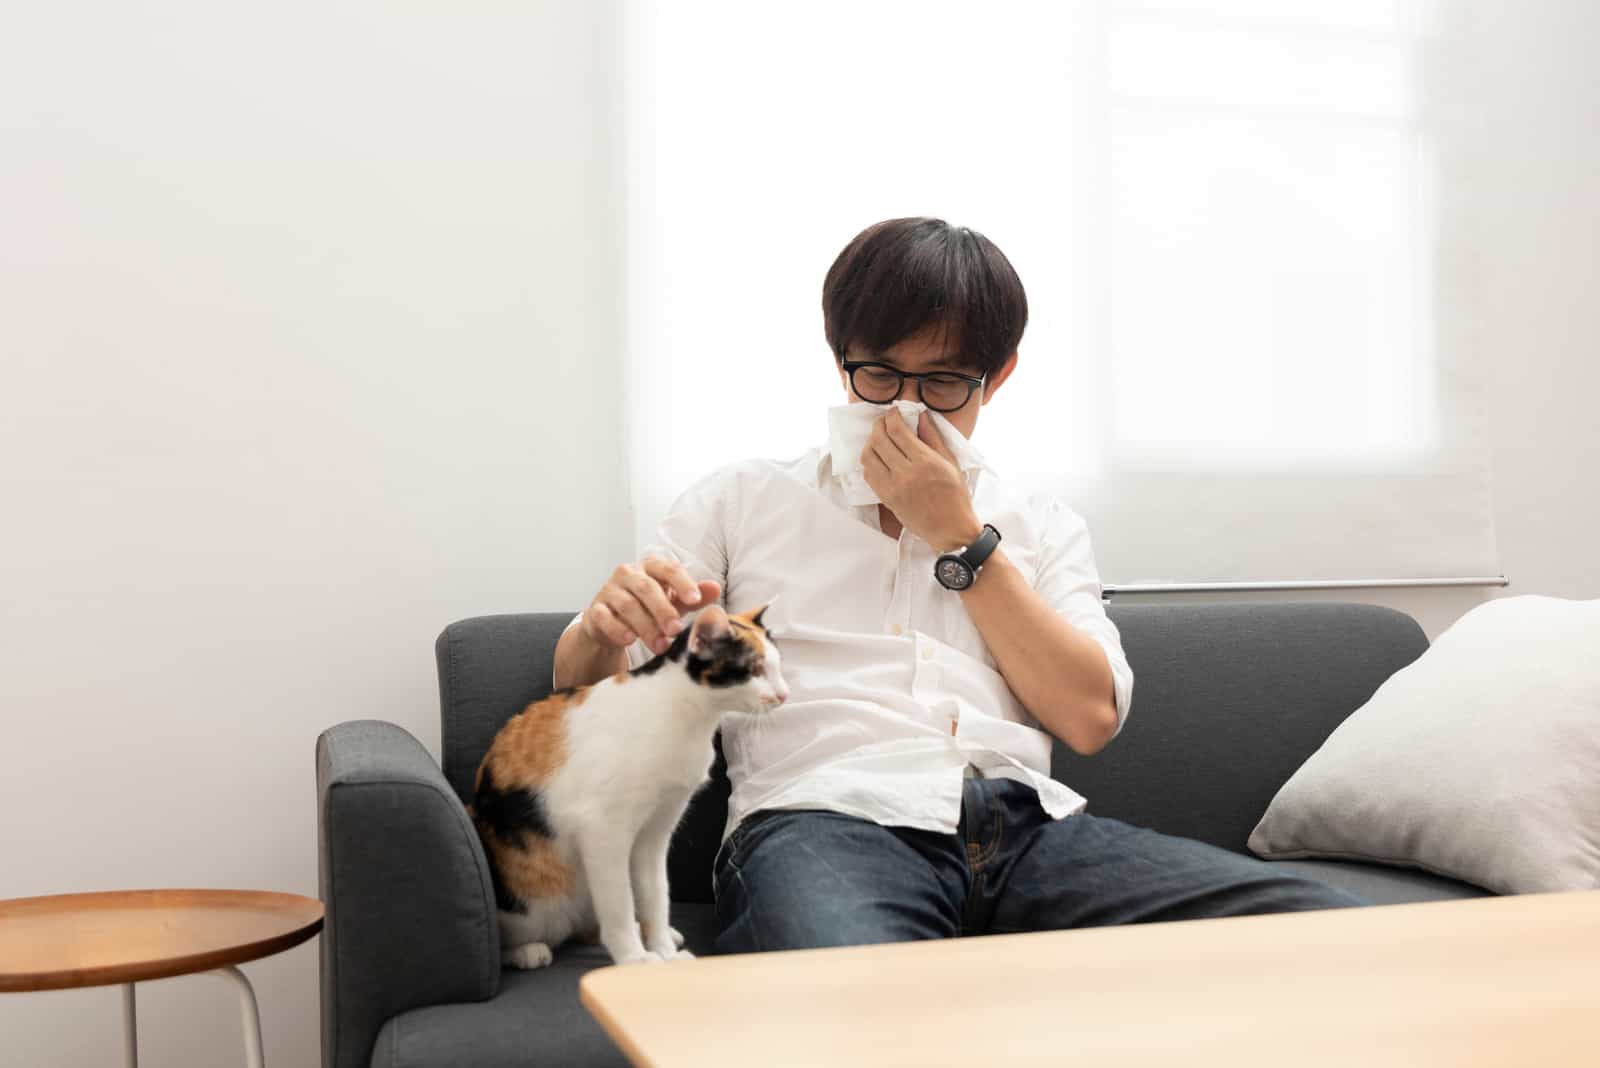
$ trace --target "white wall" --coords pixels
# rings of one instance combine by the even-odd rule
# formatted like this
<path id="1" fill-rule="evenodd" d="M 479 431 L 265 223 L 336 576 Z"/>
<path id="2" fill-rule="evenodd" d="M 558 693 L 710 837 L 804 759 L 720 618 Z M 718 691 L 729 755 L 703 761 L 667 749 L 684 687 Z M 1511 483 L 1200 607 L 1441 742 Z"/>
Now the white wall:
<path id="1" fill-rule="evenodd" d="M 615 411 L 616 231 L 612 211 L 607 6 L 571 3 L 472 5 L 177 2 L 143 13 L 126 3 L 9 4 L 0 20 L 0 706 L 5 722 L 0 797 L 0 896 L 162 885 L 274 888 L 316 895 L 313 743 L 322 728 L 353 717 L 399 721 L 438 752 L 432 640 L 447 621 L 476 613 L 579 607 L 629 544 Z M 0 997 L 0 1066 L 114 1063 L 119 1055 L 119 995 L 106 989 Z M 232 991 L 211 979 L 174 979 L 142 988 L 141 1049 L 151 1065 L 242 1064 Z M 256 979 L 270 1064 L 311 1065 L 318 1057 L 316 943 L 245 968 Z"/>
<path id="2" fill-rule="evenodd" d="M 1538 0 L 1534 3 L 1473 0 L 1448 27 L 1441 90 L 1455 99 L 1444 132 L 1458 171 L 1468 176 L 1459 217 L 1470 236 L 1476 285 L 1470 295 L 1476 314 L 1455 324 L 1490 368 L 1488 413 L 1492 427 L 1495 507 L 1503 564 L 1514 585 L 1504 592 L 1600 598 L 1600 316 L 1600 71 L 1600 6 L 1581 0 Z"/>
<path id="3" fill-rule="evenodd" d="M 474 613 L 578 606 L 629 544 L 615 407 L 615 237 L 610 192 L 606 7 L 572 3 L 484 6 L 171 5 L 161 16 L 78 0 L 0 15 L 0 703 L 5 722 L 0 802 L 0 896 L 121 886 L 216 885 L 316 892 L 312 744 L 321 728 L 358 715 L 391 718 L 438 748 L 431 640 L 445 621 Z M 1600 499 L 1593 468 L 1600 451 L 1597 211 L 1600 11 L 1581 0 L 1466 0 L 1445 18 L 1441 153 L 1453 169 L 1451 284 L 1475 295 L 1442 331 L 1488 360 L 1497 519 L 1509 591 L 1600 598 Z M 119 1023 L 114 990 L 0 997 L 0 1064 L 61 1065 L 114 1061 Z M 186 978 L 149 985 L 142 995 L 142 1049 L 151 1064 L 233 1064 L 239 1046 L 230 992 L 219 984 Z M 257 983 L 271 1064 L 309 1065 L 317 1058 L 315 944 L 247 967 Z M 1432 636 L 1486 594 L 1478 590 L 1372 595 L 1416 615 Z"/>

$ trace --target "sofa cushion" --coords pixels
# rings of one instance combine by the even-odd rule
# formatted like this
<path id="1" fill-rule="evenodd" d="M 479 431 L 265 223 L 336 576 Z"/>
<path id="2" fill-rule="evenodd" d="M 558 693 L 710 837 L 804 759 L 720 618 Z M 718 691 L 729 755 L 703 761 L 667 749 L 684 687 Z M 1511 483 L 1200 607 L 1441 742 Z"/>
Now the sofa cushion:
<path id="1" fill-rule="evenodd" d="M 498 995 L 486 1001 L 440 1005 L 414 1010 L 392 1017 L 380 1032 L 370 1061 L 373 1068 L 522 1068 L 577 1065 L 625 1068 L 630 1063 L 579 1002 L 578 982 L 583 973 L 610 963 L 607 954 L 596 946 L 559 952 L 555 963 L 535 971 L 504 971 Z"/>
<path id="2" fill-rule="evenodd" d="M 630 1063 L 579 1002 L 578 984 L 583 973 L 611 964 L 609 954 L 599 945 L 569 944 L 558 950 L 553 964 L 533 971 L 503 970 L 498 995 L 485 1001 L 440 1005 L 408 1011 L 391 1018 L 379 1034 L 371 1060 L 372 1068 L 528 1068 L 547 1065 L 626 1066 Z M 717 927 L 714 906 L 678 903 L 673 905 L 672 920 L 692 952 L 708 956 L 713 950 Z"/>
<path id="3" fill-rule="evenodd" d="M 1384 905 L 1488 896 L 1493 895 L 1483 888 L 1423 871 L 1357 862 L 1332 860 L 1287 860 L 1269 862 L 1276 866 L 1355 894 L 1373 905 Z"/>

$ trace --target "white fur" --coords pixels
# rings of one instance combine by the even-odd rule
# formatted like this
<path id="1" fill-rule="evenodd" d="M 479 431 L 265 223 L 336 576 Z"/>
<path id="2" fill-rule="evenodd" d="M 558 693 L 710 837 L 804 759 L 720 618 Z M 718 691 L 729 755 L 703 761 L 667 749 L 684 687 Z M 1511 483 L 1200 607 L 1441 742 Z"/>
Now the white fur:
<path id="1" fill-rule="evenodd" d="M 500 912 L 504 962 L 519 968 L 535 968 L 550 963 L 553 949 L 576 933 L 598 929 L 600 939 L 617 964 L 689 957 L 680 934 L 670 927 L 666 858 L 670 839 L 693 793 L 706 781 L 714 758 L 713 735 L 724 712 L 752 712 L 779 704 L 788 696 L 775 646 L 768 641 L 765 673 L 738 687 L 712 689 L 689 681 L 682 658 L 650 674 L 597 683 L 567 716 L 566 763 L 542 787 L 545 808 L 562 860 L 575 872 L 574 886 L 566 897 L 530 900 L 527 914 Z M 716 629 L 716 615 L 704 610 L 692 625 L 688 657 L 703 647 L 701 636 Z"/>

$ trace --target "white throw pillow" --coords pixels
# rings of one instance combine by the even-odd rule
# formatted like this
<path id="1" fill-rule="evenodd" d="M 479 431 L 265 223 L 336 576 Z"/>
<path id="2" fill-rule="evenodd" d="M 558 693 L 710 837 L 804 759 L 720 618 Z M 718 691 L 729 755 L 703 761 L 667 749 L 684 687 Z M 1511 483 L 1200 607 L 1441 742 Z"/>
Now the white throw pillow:
<path id="1" fill-rule="evenodd" d="M 1421 868 L 1503 893 L 1600 889 L 1600 600 L 1574 601 L 1539 595 L 1491 599 L 1462 616 L 1417 660 L 1386 680 L 1367 703 L 1352 714 L 1283 786 L 1248 839 L 1250 850 L 1267 858 L 1337 857 Z"/>

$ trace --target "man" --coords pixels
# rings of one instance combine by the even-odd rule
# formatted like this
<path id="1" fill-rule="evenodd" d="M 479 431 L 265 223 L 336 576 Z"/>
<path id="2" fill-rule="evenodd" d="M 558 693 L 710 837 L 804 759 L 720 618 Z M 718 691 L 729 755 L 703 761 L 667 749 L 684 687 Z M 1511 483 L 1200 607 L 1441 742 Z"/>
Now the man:
<path id="1" fill-rule="evenodd" d="M 1359 898 L 1224 850 L 1090 815 L 1081 796 L 1049 776 L 1052 738 L 1090 755 L 1113 739 L 1129 713 L 1133 679 L 1115 627 L 1106 617 L 1086 524 L 1058 499 L 1020 494 L 996 474 L 970 442 L 981 412 L 1015 373 L 1028 308 L 1021 281 L 998 247 L 976 232 L 935 219 L 907 218 L 876 223 L 852 240 L 829 269 L 823 288 L 824 327 L 847 404 L 884 407 L 835 410 L 832 443 L 788 462 L 748 461 L 722 468 L 684 492 L 661 525 L 659 541 L 638 565 L 622 565 L 564 634 L 556 651 L 556 685 L 583 684 L 638 664 L 669 647 L 686 612 L 722 597 L 737 612 L 779 598 L 766 620 L 779 645 L 791 699 L 765 718 L 725 720 L 722 734 L 732 788 L 728 828 L 714 867 L 721 952 L 770 950 L 1360 905 Z M 878 412 L 863 447 L 840 447 L 860 411 Z M 921 402 L 915 431 L 890 404 Z"/>

